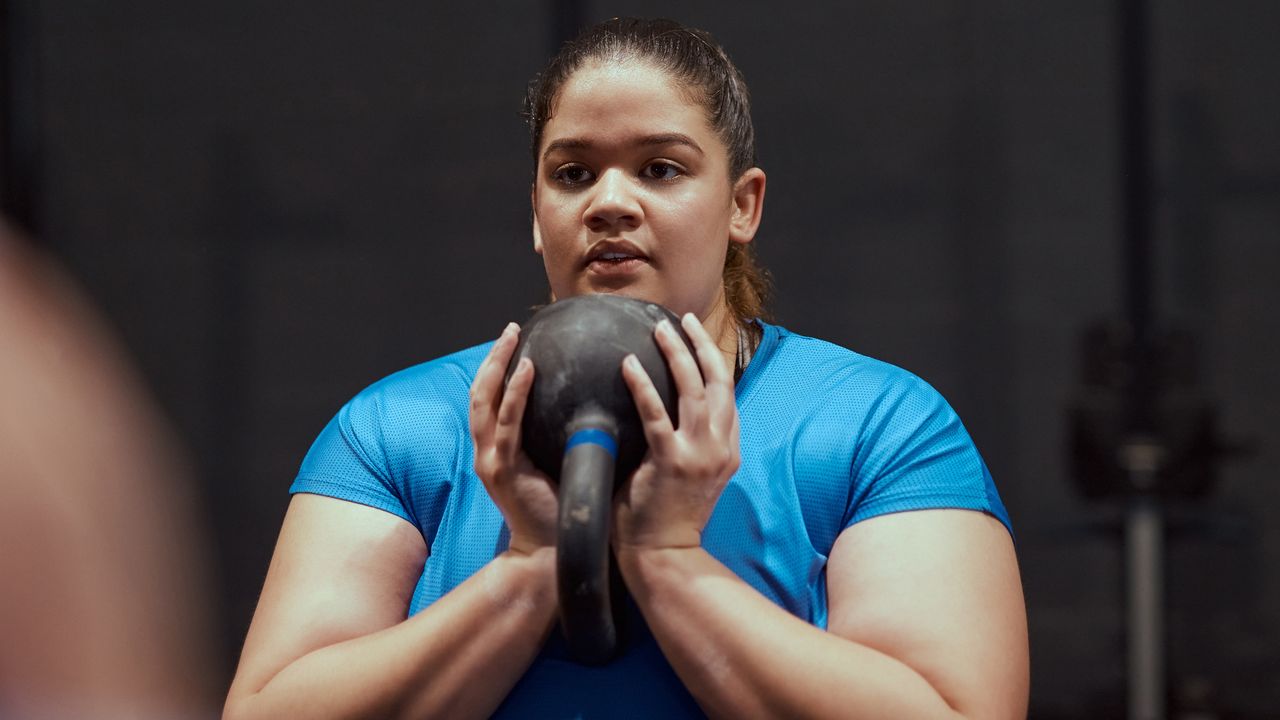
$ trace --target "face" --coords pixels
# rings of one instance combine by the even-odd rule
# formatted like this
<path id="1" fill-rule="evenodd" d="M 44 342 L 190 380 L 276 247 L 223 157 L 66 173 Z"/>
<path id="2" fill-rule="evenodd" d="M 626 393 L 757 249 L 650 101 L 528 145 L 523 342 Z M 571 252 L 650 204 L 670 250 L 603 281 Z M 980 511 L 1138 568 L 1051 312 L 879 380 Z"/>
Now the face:
<path id="1" fill-rule="evenodd" d="M 764 174 L 753 168 L 738 183 L 730 183 L 727 151 L 707 119 L 706 112 L 660 70 L 639 62 L 586 64 L 566 82 L 544 130 L 533 194 L 535 250 L 542 255 L 554 297 L 562 298 L 589 293 L 615 293 L 661 303 L 678 314 L 692 312 L 705 320 L 724 309 L 722 271 L 729 242 L 750 242 L 758 224 Z"/>

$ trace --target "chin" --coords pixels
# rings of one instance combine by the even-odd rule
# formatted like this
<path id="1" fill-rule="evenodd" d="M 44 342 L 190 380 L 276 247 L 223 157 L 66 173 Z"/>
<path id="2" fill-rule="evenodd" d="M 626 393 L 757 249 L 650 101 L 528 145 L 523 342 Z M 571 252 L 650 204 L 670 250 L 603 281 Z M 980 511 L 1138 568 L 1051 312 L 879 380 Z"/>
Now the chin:
<path id="1" fill-rule="evenodd" d="M 565 295 L 554 294 L 557 298 L 581 295 L 601 294 L 614 295 L 664 304 L 661 298 L 655 293 L 650 290 L 635 284 L 624 284 L 614 285 L 607 283 L 593 283 L 588 287 L 575 289 L 572 293 Z"/>

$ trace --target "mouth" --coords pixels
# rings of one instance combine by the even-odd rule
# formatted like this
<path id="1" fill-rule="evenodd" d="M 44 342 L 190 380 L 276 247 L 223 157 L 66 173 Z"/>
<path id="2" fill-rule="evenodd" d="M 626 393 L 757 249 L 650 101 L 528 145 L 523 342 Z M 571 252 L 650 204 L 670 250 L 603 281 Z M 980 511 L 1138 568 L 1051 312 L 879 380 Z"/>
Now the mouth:
<path id="1" fill-rule="evenodd" d="M 621 240 L 601 240 L 591 247 L 585 259 L 585 268 L 593 274 L 609 276 L 626 275 L 637 271 L 649 263 L 649 257 L 638 247 L 629 241 Z"/>

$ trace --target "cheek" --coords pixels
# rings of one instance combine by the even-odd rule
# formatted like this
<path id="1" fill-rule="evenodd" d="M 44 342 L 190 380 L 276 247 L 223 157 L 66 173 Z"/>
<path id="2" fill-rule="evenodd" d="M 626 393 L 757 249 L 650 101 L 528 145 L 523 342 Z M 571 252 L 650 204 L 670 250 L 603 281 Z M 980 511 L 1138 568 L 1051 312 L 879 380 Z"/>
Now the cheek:
<path id="1" fill-rule="evenodd" d="M 682 237 L 692 246 L 689 250 L 704 249 L 727 241 L 730 216 L 730 206 L 719 197 L 710 197 L 705 193 L 692 193 L 675 201 L 663 215 L 667 229 L 676 237 Z"/>
<path id="2" fill-rule="evenodd" d="M 544 248 L 544 254 L 551 254 L 559 251 L 564 242 L 568 214 L 565 208 L 542 202 L 535 207 L 536 220 Z"/>
<path id="3" fill-rule="evenodd" d="M 555 215 L 539 214 L 539 222 L 542 245 L 541 257 L 547 277 L 554 283 L 571 272 L 576 261 L 573 232 L 566 229 L 563 218 Z"/>

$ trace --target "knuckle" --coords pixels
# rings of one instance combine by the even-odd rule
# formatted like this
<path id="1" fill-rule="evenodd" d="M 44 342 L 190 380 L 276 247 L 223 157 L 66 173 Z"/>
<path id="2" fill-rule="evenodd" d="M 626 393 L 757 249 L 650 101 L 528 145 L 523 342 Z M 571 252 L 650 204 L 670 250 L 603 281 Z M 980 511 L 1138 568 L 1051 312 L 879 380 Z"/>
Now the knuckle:
<path id="1" fill-rule="evenodd" d="M 504 402 L 499 408 L 496 417 L 496 423 L 501 426 L 511 425 L 514 420 L 514 411 L 510 404 Z"/>
<path id="2" fill-rule="evenodd" d="M 690 477 L 696 477 L 705 473 L 704 462 L 695 457 L 690 457 L 685 454 L 681 454 L 672 460 L 672 468 L 675 473 L 681 476 Z"/>
<path id="3" fill-rule="evenodd" d="M 649 422 L 660 422 L 666 414 L 665 409 L 659 404 L 645 403 L 639 410 L 642 417 Z"/>
<path id="4" fill-rule="evenodd" d="M 724 467 L 728 474 L 733 474 L 740 468 L 740 456 L 735 452 L 729 454 L 724 464 Z"/>
<path id="5" fill-rule="evenodd" d="M 495 439 L 494 445 L 494 449 L 500 457 L 505 457 L 514 451 L 515 442 L 512 437 L 504 436 Z"/>

